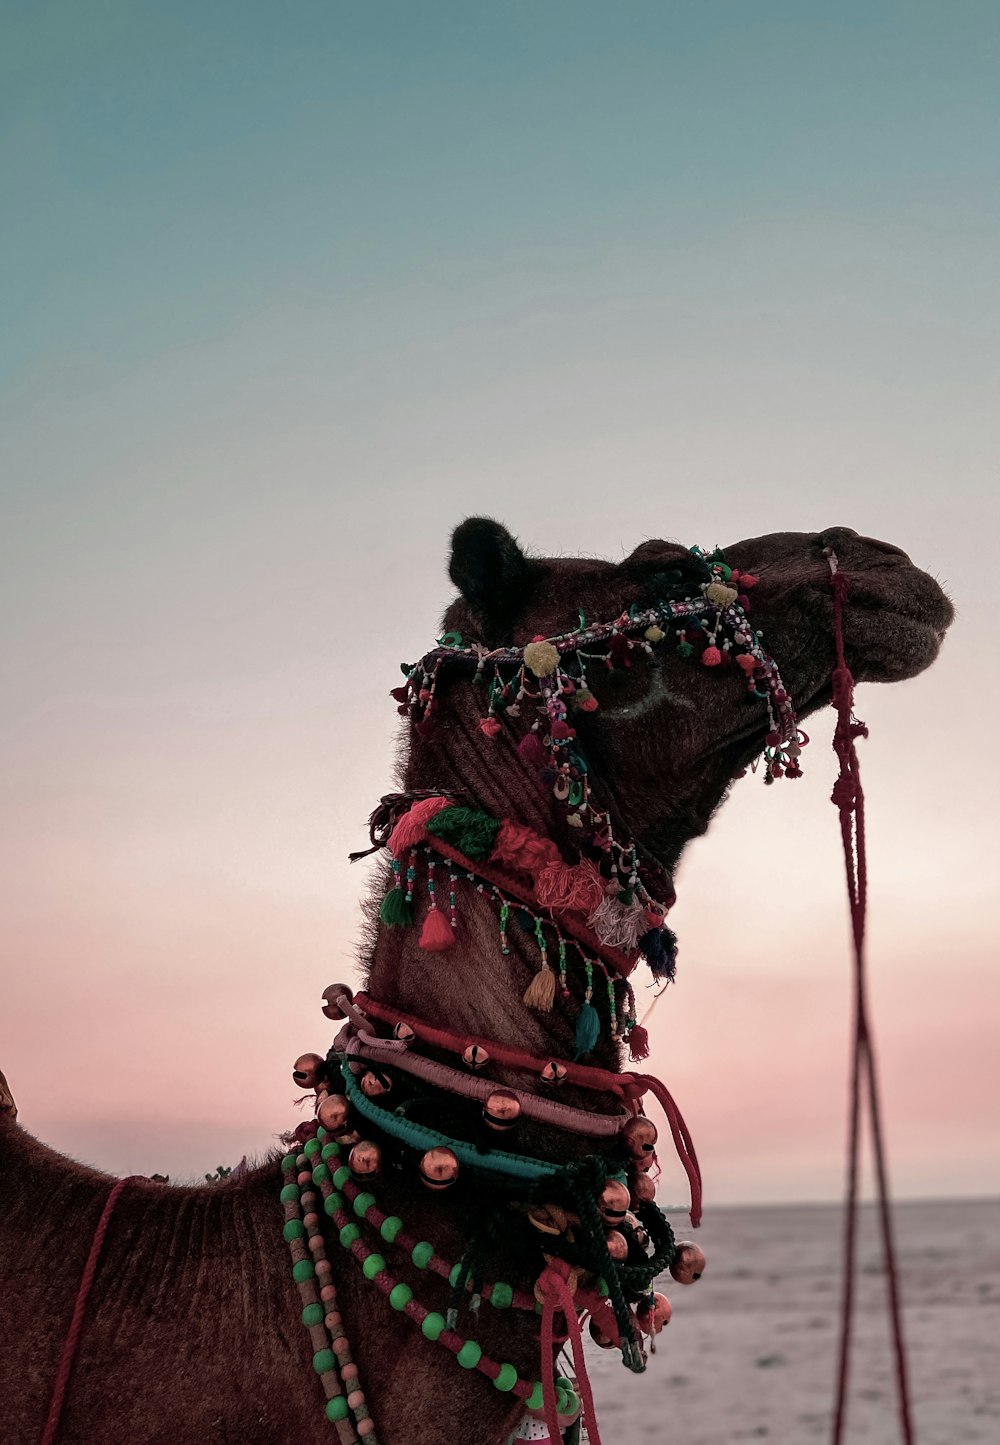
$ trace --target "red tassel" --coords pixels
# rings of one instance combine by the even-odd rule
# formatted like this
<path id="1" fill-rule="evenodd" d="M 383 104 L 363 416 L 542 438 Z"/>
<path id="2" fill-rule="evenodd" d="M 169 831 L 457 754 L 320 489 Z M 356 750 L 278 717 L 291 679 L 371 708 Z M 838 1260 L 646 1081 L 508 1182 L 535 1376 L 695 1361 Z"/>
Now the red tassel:
<path id="1" fill-rule="evenodd" d="M 436 952 L 444 951 L 454 946 L 455 941 L 454 932 L 448 920 L 439 908 L 434 908 L 429 911 L 424 921 L 419 941 L 422 948 L 427 951 Z"/>
<path id="2" fill-rule="evenodd" d="M 541 768 L 546 765 L 548 758 L 545 748 L 538 733 L 530 730 L 522 739 L 517 750 L 520 757 L 527 765 Z"/>
<path id="3" fill-rule="evenodd" d="M 637 1062 L 643 1061 L 649 1057 L 648 1032 L 642 1025 L 635 1025 L 628 1033 L 629 1050 L 632 1061 Z"/>

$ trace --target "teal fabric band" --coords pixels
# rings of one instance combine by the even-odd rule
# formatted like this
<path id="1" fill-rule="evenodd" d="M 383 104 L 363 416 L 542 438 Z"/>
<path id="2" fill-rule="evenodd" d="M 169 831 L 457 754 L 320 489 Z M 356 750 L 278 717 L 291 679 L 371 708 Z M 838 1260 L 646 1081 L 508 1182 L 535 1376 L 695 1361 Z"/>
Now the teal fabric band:
<path id="1" fill-rule="evenodd" d="M 460 1162 L 468 1167 L 533 1182 L 559 1173 L 562 1165 L 497 1150 L 482 1153 L 472 1144 L 451 1138 L 435 1130 L 382 1108 L 364 1094 L 354 1074 L 346 1064 L 342 1069 L 345 1091 L 353 1108 L 394 1138 L 422 1151 L 437 1147 L 449 1147 Z"/>

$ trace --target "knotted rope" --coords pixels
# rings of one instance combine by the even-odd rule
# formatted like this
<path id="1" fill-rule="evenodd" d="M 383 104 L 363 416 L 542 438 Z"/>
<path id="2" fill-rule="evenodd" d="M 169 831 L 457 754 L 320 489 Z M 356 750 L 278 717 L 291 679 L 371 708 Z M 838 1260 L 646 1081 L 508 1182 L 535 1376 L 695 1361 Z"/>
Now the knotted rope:
<path id="1" fill-rule="evenodd" d="M 833 702 L 838 718 L 832 743 L 841 767 L 830 798 L 839 810 L 852 928 L 854 964 L 853 979 L 854 1026 L 850 1078 L 849 1132 L 844 1237 L 844 1258 L 839 1354 L 832 1445 L 841 1445 L 845 1425 L 853 1315 L 862 1090 L 867 1098 L 877 1181 L 878 1207 L 891 1321 L 900 1427 L 905 1445 L 913 1445 L 915 1438 L 912 1424 L 897 1266 L 893 1234 L 873 1036 L 868 1017 L 864 944 L 867 898 L 867 869 L 864 804 L 855 739 L 867 735 L 867 728 L 853 716 L 853 679 L 844 657 L 843 604 L 849 587 L 833 553 L 827 553 L 832 574 L 834 633 L 837 665 L 833 673 Z"/>

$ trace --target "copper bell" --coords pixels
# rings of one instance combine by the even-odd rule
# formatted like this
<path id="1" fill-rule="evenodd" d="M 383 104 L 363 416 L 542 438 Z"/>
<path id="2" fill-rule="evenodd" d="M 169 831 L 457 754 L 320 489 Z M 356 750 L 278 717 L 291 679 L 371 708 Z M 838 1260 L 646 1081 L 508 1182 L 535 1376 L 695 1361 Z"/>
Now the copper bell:
<path id="1" fill-rule="evenodd" d="M 628 1153 L 636 1160 L 652 1156 L 658 1136 L 658 1132 L 654 1123 L 644 1116 L 638 1116 L 628 1120 L 623 1129 L 623 1139 Z"/>
<path id="2" fill-rule="evenodd" d="M 609 1229 L 606 1235 L 606 1242 L 610 1258 L 617 1262 L 624 1262 L 627 1258 L 629 1250 L 628 1242 L 623 1234 L 618 1229 Z"/>
<path id="3" fill-rule="evenodd" d="M 636 1308 L 636 1321 L 643 1334 L 650 1335 L 658 1334 L 671 1319 L 672 1307 L 666 1296 L 656 1291 L 652 1297 L 652 1303 L 647 1299 Z"/>
<path id="4" fill-rule="evenodd" d="M 307 1089 L 313 1089 L 325 1078 L 326 1068 L 324 1059 L 316 1053 L 307 1053 L 300 1056 L 295 1062 L 292 1074 L 293 1081 L 298 1085 Z"/>
<path id="5" fill-rule="evenodd" d="M 684 1285 L 689 1285 L 700 1279 L 707 1263 L 703 1250 L 696 1244 L 688 1241 L 678 1243 L 674 1259 L 670 1266 L 670 1273 L 675 1280 Z"/>
<path id="6" fill-rule="evenodd" d="M 610 1178 L 605 1184 L 598 1198 L 598 1208 L 601 1219 L 607 1225 L 613 1227 L 623 1222 L 629 1205 L 629 1192 L 625 1185 Z"/>
<path id="7" fill-rule="evenodd" d="M 388 1092 L 392 1086 L 392 1080 L 385 1075 L 374 1071 L 368 1071 L 361 1077 L 361 1088 L 366 1097 L 376 1098 Z"/>
<path id="8" fill-rule="evenodd" d="M 407 1046 L 411 1045 L 415 1039 L 415 1033 L 411 1026 L 404 1022 L 398 1022 L 393 1027 L 392 1034 L 395 1039 Z"/>
<path id="9" fill-rule="evenodd" d="M 325 1016 L 332 1020 L 341 1020 L 346 1016 L 337 1003 L 337 999 L 342 995 L 346 995 L 349 1001 L 353 1002 L 353 992 L 345 983 L 333 983 L 323 991 L 322 997 L 323 1001 L 322 1011 Z"/>
<path id="10" fill-rule="evenodd" d="M 505 1132 L 514 1128 L 521 1113 L 521 1104 L 515 1094 L 509 1090 L 499 1089 L 490 1093 L 483 1106 L 483 1118 L 488 1127 L 499 1132 Z"/>
<path id="11" fill-rule="evenodd" d="M 632 1182 L 632 1193 L 636 1203 L 650 1203 L 654 1201 L 656 1192 L 656 1186 L 649 1174 L 640 1172 Z"/>
<path id="12" fill-rule="evenodd" d="M 427 1151 L 422 1157 L 419 1168 L 421 1181 L 432 1190 L 443 1190 L 455 1183 L 459 1173 L 459 1163 L 452 1150 L 443 1146 L 437 1146 Z"/>
<path id="13" fill-rule="evenodd" d="M 348 1165 L 354 1177 L 363 1178 L 371 1177 L 380 1173 L 381 1161 L 381 1151 L 378 1145 L 372 1141 L 364 1140 L 353 1146 L 348 1157 Z"/>
<path id="14" fill-rule="evenodd" d="M 317 1119 L 320 1125 L 330 1134 L 338 1134 L 345 1128 L 349 1113 L 349 1103 L 347 1097 L 341 1094 L 329 1094 L 321 1101 L 317 1110 Z"/>
<path id="15" fill-rule="evenodd" d="M 489 1061 L 489 1054 L 485 1049 L 476 1044 L 470 1044 L 464 1051 L 462 1057 L 463 1063 L 468 1067 L 474 1070 L 481 1070 Z"/>
<path id="16" fill-rule="evenodd" d="M 541 1070 L 540 1079 L 543 1084 L 550 1086 L 558 1086 L 564 1083 L 567 1076 L 566 1066 L 556 1060 L 549 1060 Z"/>

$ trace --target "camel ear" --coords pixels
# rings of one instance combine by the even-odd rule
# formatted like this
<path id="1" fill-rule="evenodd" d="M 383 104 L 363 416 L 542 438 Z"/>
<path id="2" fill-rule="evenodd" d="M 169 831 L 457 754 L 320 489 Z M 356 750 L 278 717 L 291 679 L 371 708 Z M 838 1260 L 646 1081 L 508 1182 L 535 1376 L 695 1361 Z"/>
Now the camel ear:
<path id="1" fill-rule="evenodd" d="M 523 605 L 531 579 L 532 567 L 513 536 L 500 523 L 486 517 L 472 517 L 460 524 L 453 533 L 449 576 L 473 611 L 481 621 L 487 634 L 503 633 L 508 630 L 512 620 Z"/>

